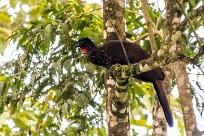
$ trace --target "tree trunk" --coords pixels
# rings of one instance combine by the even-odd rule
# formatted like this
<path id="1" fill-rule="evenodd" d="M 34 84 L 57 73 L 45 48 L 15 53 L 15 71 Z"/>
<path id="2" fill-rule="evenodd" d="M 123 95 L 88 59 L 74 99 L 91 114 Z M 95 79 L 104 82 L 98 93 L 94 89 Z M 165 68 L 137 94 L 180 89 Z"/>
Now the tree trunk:
<path id="1" fill-rule="evenodd" d="M 178 87 L 179 94 L 181 107 L 182 110 L 184 123 L 185 127 L 186 135 L 189 136 L 198 136 L 200 135 L 198 130 L 197 128 L 196 119 L 193 107 L 192 98 L 192 96 L 190 88 L 190 84 L 187 72 L 186 71 L 184 62 L 175 62 L 174 65 L 175 74 L 176 78 L 176 82 Z"/>
<path id="2" fill-rule="evenodd" d="M 179 94 L 181 105 L 183 116 L 184 121 L 185 129 L 187 136 L 195 136 L 199 135 L 199 132 L 197 128 L 195 115 L 194 112 L 192 101 L 192 98 L 190 90 L 190 85 L 187 72 L 186 73 L 185 64 L 182 62 L 175 62 L 174 65 L 174 72 L 176 77 L 177 87 L 178 85 Z M 170 38 L 166 38 L 166 43 L 171 43 L 166 45 L 170 46 L 170 50 L 173 49 L 178 52 L 183 52 L 182 48 L 183 44 L 182 45 L 183 41 L 181 40 L 181 36 L 182 35 L 178 36 L 180 28 L 181 12 L 175 3 L 176 3 L 175 0 L 166 0 L 166 4 L 167 16 L 168 19 L 166 25 L 167 27 L 165 33 L 165 37 L 169 37 Z"/>
<path id="3" fill-rule="evenodd" d="M 167 136 L 167 126 L 164 114 L 163 115 L 163 110 L 161 106 L 162 105 L 160 105 L 158 100 L 156 100 L 154 104 L 153 113 L 153 134 L 151 135 L 156 136 Z"/>
<path id="4" fill-rule="evenodd" d="M 116 32 L 116 29 L 121 39 L 125 40 L 125 20 L 124 16 L 125 10 L 125 0 L 104 0 L 103 3 L 103 14 L 105 29 L 104 33 L 104 37 L 105 41 L 114 40 L 118 40 L 119 38 Z M 115 26 L 115 30 L 114 28 Z"/>
<path id="5" fill-rule="evenodd" d="M 174 29 L 173 28 L 173 21 L 175 17 L 174 15 L 176 12 L 176 4 L 171 4 L 174 3 L 174 0 L 166 0 L 166 14 L 167 18 L 166 23 L 166 27 L 165 27 L 163 32 L 165 39 L 163 39 L 163 46 L 160 48 L 170 48 L 172 45 L 171 37 Z M 153 136 L 167 136 L 167 126 L 165 118 L 163 112 L 162 108 L 159 104 L 157 100 L 155 103 L 155 106 L 153 110 Z M 172 65 L 168 65 L 163 68 L 165 74 L 165 78 L 163 84 L 163 86 L 166 92 L 167 98 L 169 98 L 170 97 L 171 87 L 173 75 L 173 70 L 171 69 Z M 165 55 L 165 53 L 161 53 L 164 55 Z"/>
<path id="6" fill-rule="evenodd" d="M 108 127 L 108 135 L 111 136 L 126 136 L 130 135 L 130 131 L 129 112 L 129 105 L 128 94 L 127 90 L 128 78 L 122 79 L 116 79 L 116 81 L 112 79 L 113 78 L 108 75 L 107 74 L 105 79 L 106 83 L 106 111 Z M 105 27 L 104 36 L 105 41 L 120 39 L 125 40 L 125 21 L 124 17 L 125 7 L 125 0 L 116 0 L 118 1 L 112 0 L 105 0 L 103 1 L 104 23 Z"/>

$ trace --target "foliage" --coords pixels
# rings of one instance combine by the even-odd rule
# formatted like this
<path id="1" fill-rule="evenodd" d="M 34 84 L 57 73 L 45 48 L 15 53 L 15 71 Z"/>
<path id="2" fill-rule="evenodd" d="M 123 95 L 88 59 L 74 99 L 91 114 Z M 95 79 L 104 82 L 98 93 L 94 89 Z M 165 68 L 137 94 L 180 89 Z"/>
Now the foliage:
<path id="1" fill-rule="evenodd" d="M 10 0 L 10 6 L 4 6 L 0 13 L 1 18 L 0 21 L 2 27 L 0 27 L 0 46 L 7 47 L 6 39 L 10 36 L 10 41 L 14 42 L 17 46 L 17 50 L 20 51 L 13 60 L 4 63 L 0 69 L 0 94 L 1 99 L 0 104 L 0 118 L 4 118 L 11 121 L 12 126 L 0 119 L 0 130 L 2 134 L 9 135 L 74 135 L 106 135 L 103 116 L 105 104 L 104 96 L 103 75 L 105 71 L 103 68 L 92 65 L 86 59 L 79 51 L 74 48 L 78 39 L 82 37 L 90 37 L 97 44 L 102 43 L 103 35 L 103 27 L 102 6 L 97 4 L 88 4 L 82 1 L 70 0 L 39 0 L 41 1 Z M 129 84 L 129 92 L 131 116 L 130 121 L 132 125 L 145 127 L 148 132 L 152 129 L 151 125 L 147 123 L 154 99 L 154 91 L 151 85 L 146 83 L 139 83 L 131 80 Z M 141 11 L 140 1 L 133 1 L 128 3 L 125 18 L 126 18 L 127 32 L 130 39 L 134 40 L 138 37 L 148 32 Z M 149 11 L 152 20 L 156 24 L 158 18 L 161 13 L 158 9 L 154 9 L 155 5 L 151 2 Z M 188 30 L 183 36 L 187 43 L 191 43 L 191 48 L 196 49 L 190 39 L 192 38 L 192 31 Z M 149 52 L 150 46 L 147 38 L 139 44 Z M 192 2 L 188 10 L 189 14 L 194 14 L 192 13 L 199 1 Z M 180 110 L 177 99 L 172 97 L 173 101 L 172 105 L 175 109 Z M 8 32 L 13 31 L 12 35 L 1 35 L 1 28 L 8 30 Z M 180 116 L 176 116 L 179 123 L 179 128 L 182 134 L 183 130 Z M 14 15 L 9 15 L 9 9 L 15 9 L 20 8 Z M 162 43 L 162 38 L 158 34 L 157 41 L 159 47 Z M 186 52 L 190 56 L 195 55 L 193 50 L 188 49 Z M 165 29 L 162 21 L 159 28 L 159 30 Z M 194 27 L 199 28 L 199 24 L 194 22 Z M 203 22 L 201 18 L 199 22 Z"/>
<path id="2" fill-rule="evenodd" d="M 22 51 L 14 60 L 5 63 L 1 71 L 2 75 L 1 98 L 0 112 L 9 111 L 16 127 L 22 129 L 22 134 L 31 133 L 36 135 L 43 134 L 49 135 L 66 133 L 69 134 L 81 134 L 78 132 L 89 133 L 100 126 L 101 130 L 99 132 L 103 134 L 104 132 L 104 128 L 102 123 L 100 123 L 102 119 L 102 100 L 95 101 L 93 97 L 98 97 L 99 92 L 94 92 L 94 88 L 90 85 L 96 86 L 99 81 L 99 76 L 92 78 L 95 75 L 100 75 L 96 72 L 94 73 L 91 71 L 95 70 L 95 66 L 91 65 L 91 66 L 84 63 L 85 60 L 77 55 L 74 46 L 76 43 L 75 41 L 77 37 L 90 36 L 96 40 L 102 39 L 102 23 L 101 12 L 91 10 L 98 5 L 87 5 L 73 1 L 64 2 L 62 1 L 42 1 L 31 5 L 21 2 L 23 4 L 27 4 L 32 9 L 25 16 L 25 18 L 29 16 L 29 21 L 24 21 L 23 25 L 20 25 L 12 35 L 11 37 L 17 44 L 17 49 Z M 63 123 L 67 124 L 67 127 L 61 130 Z M 62 122 L 62 119 L 66 119 L 66 121 Z M 100 125 L 95 128 L 96 124 Z"/>
<path id="3" fill-rule="evenodd" d="M 7 40 L 8 38 L 11 34 L 11 29 L 10 31 L 11 27 L 11 23 L 10 16 L 7 14 L 6 9 L 5 7 L 2 7 L 0 11 L 0 18 L 1 16 L 0 21 L 0 51 L 1 55 L 4 51 L 4 48 L 5 50 L 7 44 L 8 44 Z"/>

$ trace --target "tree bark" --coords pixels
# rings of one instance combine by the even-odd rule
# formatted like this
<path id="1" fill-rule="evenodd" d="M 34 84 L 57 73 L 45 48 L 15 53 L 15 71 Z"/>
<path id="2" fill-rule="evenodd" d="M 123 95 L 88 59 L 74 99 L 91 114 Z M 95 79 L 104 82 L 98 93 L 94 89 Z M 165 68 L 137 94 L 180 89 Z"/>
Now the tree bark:
<path id="1" fill-rule="evenodd" d="M 197 127 L 195 114 L 194 112 L 192 100 L 192 96 L 190 88 L 190 84 L 187 72 L 186 73 L 185 64 L 182 62 L 179 61 L 174 63 L 174 72 L 176 77 L 176 81 L 178 88 L 180 100 L 181 108 L 182 110 L 184 123 L 185 127 L 186 135 L 189 136 L 198 136 L 200 135 Z"/>
<path id="2" fill-rule="evenodd" d="M 113 40 L 117 40 L 119 39 L 117 35 L 116 30 L 121 38 L 121 39 L 125 40 L 125 20 L 124 16 L 125 10 L 125 0 L 103 0 L 103 15 L 104 23 L 105 27 L 104 36 L 105 41 Z M 114 28 L 115 26 L 115 30 Z"/>
<path id="3" fill-rule="evenodd" d="M 160 48 L 166 49 L 170 49 L 172 45 L 172 41 L 171 40 L 172 34 L 174 31 L 173 22 L 175 17 L 174 15 L 176 12 L 176 4 L 172 4 L 174 3 L 174 0 L 166 0 L 166 14 L 167 18 L 166 22 L 166 26 L 164 29 L 164 35 L 165 39 L 164 40 L 164 45 Z M 157 100 L 155 103 L 155 106 L 153 110 L 153 136 L 167 136 L 167 126 L 166 121 L 164 115 L 162 111 L 162 107 L 159 104 Z M 171 87 L 173 76 L 173 70 L 171 69 L 172 65 L 170 64 L 163 68 L 165 74 L 165 78 L 163 84 L 163 86 L 166 92 L 167 98 L 169 98 L 170 97 Z M 165 52 L 161 52 L 160 54 L 165 55 Z M 159 53 L 160 52 L 156 53 L 159 54 Z"/>
<path id="4" fill-rule="evenodd" d="M 199 132 L 197 128 L 195 115 L 192 102 L 192 98 L 190 89 L 190 85 L 187 72 L 186 71 L 184 62 L 181 62 L 177 61 L 179 62 L 174 62 L 174 71 L 176 78 L 176 82 L 178 87 L 180 100 L 183 116 L 184 121 L 185 129 L 187 136 L 198 136 L 199 134 Z M 180 28 L 181 12 L 177 6 L 175 0 L 168 0 L 166 1 L 167 17 L 168 19 L 166 25 L 167 27 L 165 33 L 167 37 L 169 37 L 166 41 L 166 43 L 170 43 L 170 47 L 169 48 L 175 51 L 182 52 L 183 52 L 182 45 L 183 47 L 183 42 L 181 39 L 181 33 L 179 36 Z"/>
<path id="5" fill-rule="evenodd" d="M 163 110 L 161 106 L 162 105 L 160 105 L 158 100 L 157 99 L 154 103 L 153 114 L 153 131 L 152 135 L 155 136 L 167 136 L 167 126 L 164 114 L 163 115 Z"/>
<path id="6" fill-rule="evenodd" d="M 129 105 L 128 94 L 127 90 L 128 78 L 122 78 L 113 80 L 113 78 L 108 75 L 107 74 L 105 79 L 106 83 L 106 111 L 108 127 L 108 135 L 111 136 L 129 136 L 130 134 L 129 110 Z M 104 17 L 103 15 L 105 28 L 104 35 L 105 42 L 111 40 L 116 40 L 120 39 L 125 40 L 125 21 L 124 17 L 125 7 L 125 0 L 103 0 L 103 9 Z"/>

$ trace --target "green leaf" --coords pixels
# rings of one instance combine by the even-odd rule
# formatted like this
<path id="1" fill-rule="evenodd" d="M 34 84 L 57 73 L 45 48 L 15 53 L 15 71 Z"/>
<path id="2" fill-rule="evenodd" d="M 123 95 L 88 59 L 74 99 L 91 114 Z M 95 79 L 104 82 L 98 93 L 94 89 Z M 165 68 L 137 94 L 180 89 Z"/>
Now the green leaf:
<path id="1" fill-rule="evenodd" d="M 10 99 L 14 99 L 10 101 L 12 102 L 9 103 L 11 103 L 10 110 L 10 114 L 14 114 L 16 112 L 17 108 L 17 104 L 19 100 L 17 99 L 16 98 L 16 97 Z"/>
<path id="2" fill-rule="evenodd" d="M 194 3 L 196 3 L 195 0 L 191 0 L 189 1 L 192 6 L 195 7 L 196 4 Z"/>
<path id="3" fill-rule="evenodd" d="M 4 13 L 2 12 L 0 12 L 0 18 L 1 16 L 0 21 L 0 23 L 4 25 L 2 26 L 9 26 L 11 23 L 10 17 Z"/>
<path id="4" fill-rule="evenodd" d="M 15 8 L 14 7 L 16 6 L 17 2 L 17 0 L 10 0 L 10 3 L 11 7 Z"/>
<path id="5" fill-rule="evenodd" d="M 5 75 L 0 75 L 0 82 L 5 81 L 6 77 Z"/>

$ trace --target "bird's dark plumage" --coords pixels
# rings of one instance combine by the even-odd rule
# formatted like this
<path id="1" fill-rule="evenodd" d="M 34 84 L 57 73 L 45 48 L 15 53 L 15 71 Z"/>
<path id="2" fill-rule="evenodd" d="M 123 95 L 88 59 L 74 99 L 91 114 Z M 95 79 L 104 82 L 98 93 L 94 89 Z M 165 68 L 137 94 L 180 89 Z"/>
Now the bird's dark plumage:
<path id="1" fill-rule="evenodd" d="M 121 43 L 119 40 L 115 40 L 107 42 L 101 47 L 95 47 L 94 43 L 88 38 L 83 38 L 78 41 L 78 43 L 77 47 L 80 47 L 82 51 L 86 53 L 87 54 L 90 61 L 94 64 L 106 67 L 108 68 L 113 65 L 119 63 L 117 64 L 127 65 L 127 61 L 123 52 Z M 152 83 L 155 89 L 160 103 L 162 107 L 167 121 L 169 125 L 169 126 L 173 126 L 173 119 L 169 104 L 164 90 L 162 84 L 162 80 L 164 80 L 164 74 L 161 68 L 157 68 L 152 70 L 139 74 L 134 78 L 136 78 L 143 81 Z M 150 55 L 144 51 L 144 50 L 134 43 L 129 42 L 127 41 L 123 41 L 123 44 L 127 54 L 130 63 L 136 63 L 144 59 L 146 59 L 150 57 Z"/>

